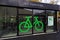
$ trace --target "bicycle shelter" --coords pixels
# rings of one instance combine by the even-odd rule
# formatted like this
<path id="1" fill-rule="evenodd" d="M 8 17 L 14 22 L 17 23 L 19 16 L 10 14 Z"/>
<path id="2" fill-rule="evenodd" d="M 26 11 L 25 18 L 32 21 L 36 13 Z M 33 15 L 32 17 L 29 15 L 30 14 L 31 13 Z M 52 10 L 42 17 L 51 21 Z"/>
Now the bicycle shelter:
<path id="1" fill-rule="evenodd" d="M 2 22 L 3 23 L 3 28 L 2 28 L 4 32 L 2 32 L 0 35 L 2 36 L 2 33 L 3 33 L 7 31 L 7 33 L 9 33 L 9 31 L 11 31 L 11 29 L 13 29 L 12 33 L 14 31 L 15 32 L 16 31 L 16 35 L 19 36 L 21 35 L 23 36 L 23 35 L 32 35 L 32 34 L 39 34 L 40 33 L 42 34 L 42 33 L 53 33 L 53 32 L 57 32 L 57 13 L 60 9 L 59 9 L 59 5 L 47 4 L 46 3 L 29 2 L 28 4 L 24 4 L 24 5 L 18 5 L 18 4 L 17 5 L 11 5 L 11 4 L 10 5 L 9 4 L 7 4 L 6 5 L 5 4 L 3 5 L 3 4 L 0 4 L 1 7 L 5 7 L 6 9 L 5 11 L 7 12 L 4 14 L 5 15 L 5 19 L 4 19 L 5 21 Z M 11 17 L 9 17 L 10 16 L 10 14 L 7 14 L 12 12 L 8 12 L 12 10 L 13 12 L 12 13 L 11 15 L 13 15 L 13 14 L 15 15 L 14 13 L 16 13 L 16 16 L 11 16 Z M 10 21 L 7 20 L 6 22 L 6 19 L 11 18 L 11 20 L 14 20 L 10 22 Z M 9 8 L 15 8 L 17 10 L 13 11 L 13 9 L 10 10 Z M 8 28 L 5 30 L 5 28 Z M 9 10 L 7 11 L 7 10 Z M 7 16 L 7 15 L 9 15 Z M 3 17 L 4 18 L 4 16 Z M 16 18 L 14 19 L 14 18 Z M 15 20 L 15 19 L 17 19 Z M 15 22 L 13 23 L 13 22 Z M 10 29 L 10 28 L 12 28 Z M 8 8 L 8 9 L 7 8 Z M 10 19 L 9 19 L 10 20 Z M 12 25 L 13 24 L 13 25 Z M 15 28 L 15 29 L 14 29 Z M 7 30 L 8 30 L 8 31 Z M 4 35 L 5 35 L 5 34 Z"/>
<path id="2" fill-rule="evenodd" d="M 18 18 L 18 23 L 19 25 L 18 25 L 19 30 L 18 30 L 19 32 L 18 32 L 19 35 L 23 35 L 26 34 L 27 35 L 27 34 L 46 33 L 46 32 L 49 33 L 49 32 L 54 32 L 57 31 L 57 10 L 58 10 L 58 6 L 57 5 L 51 5 L 51 4 L 35 3 L 35 2 L 30 2 L 29 5 L 25 5 L 25 8 L 24 7 L 18 10 L 20 10 L 19 13 L 17 14 L 18 15 L 17 18 Z M 28 10 L 28 12 L 24 13 L 24 11 L 27 11 Z M 27 27 L 26 29 L 25 27 Z M 30 17 L 28 18 L 28 17 Z M 22 27 L 24 27 L 22 28 Z M 57 9 L 56 8 L 57 8 Z M 30 11 L 30 12 L 29 11 Z M 20 19 L 21 18 L 21 19 Z M 24 29 L 25 28 L 25 29 Z"/>

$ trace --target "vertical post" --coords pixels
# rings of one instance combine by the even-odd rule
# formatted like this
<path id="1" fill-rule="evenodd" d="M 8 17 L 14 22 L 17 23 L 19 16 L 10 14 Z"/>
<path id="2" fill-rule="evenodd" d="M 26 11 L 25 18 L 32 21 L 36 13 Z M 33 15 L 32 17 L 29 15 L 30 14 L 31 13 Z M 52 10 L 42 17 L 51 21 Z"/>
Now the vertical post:
<path id="1" fill-rule="evenodd" d="M 19 23 L 19 11 L 18 6 L 16 9 L 17 13 L 16 18 L 17 30 L 17 36 L 19 36 L 19 27 L 18 29 Z M 17 0 L 17 5 L 19 5 L 19 0 Z"/>
<path id="2" fill-rule="evenodd" d="M 55 27 L 54 25 L 54 31 L 57 31 L 57 11 L 55 11 L 55 14 L 54 23 Z"/>
<path id="3" fill-rule="evenodd" d="M 18 17 L 19 11 L 17 7 L 17 14 L 16 18 L 17 26 L 17 36 L 19 36 L 19 27 L 18 29 L 19 23 L 19 15 Z"/>
<path id="4" fill-rule="evenodd" d="M 33 12 L 33 8 L 32 11 L 32 35 L 34 30 L 33 21 L 33 17 L 34 19 Z"/>
<path id="5" fill-rule="evenodd" d="M 46 9 L 45 12 L 45 22 L 46 20 L 44 28 L 44 32 L 46 32 L 47 22 L 47 18 Z"/>

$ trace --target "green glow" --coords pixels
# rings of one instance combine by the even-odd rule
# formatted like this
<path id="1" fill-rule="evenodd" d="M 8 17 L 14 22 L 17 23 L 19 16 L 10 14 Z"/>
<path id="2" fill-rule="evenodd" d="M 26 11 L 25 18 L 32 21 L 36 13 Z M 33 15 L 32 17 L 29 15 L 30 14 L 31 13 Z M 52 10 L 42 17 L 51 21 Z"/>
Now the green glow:
<path id="1" fill-rule="evenodd" d="M 42 21 L 38 21 L 38 18 L 37 20 L 38 17 L 34 17 L 36 21 L 34 23 L 34 27 L 36 31 L 42 31 L 44 27 L 44 25 Z M 42 28 L 37 28 L 37 26 L 39 26 Z M 41 24 L 43 26 L 40 26 Z"/>
<path id="2" fill-rule="evenodd" d="M 28 32 L 30 28 L 29 29 L 29 25 L 30 24 L 24 22 L 20 23 L 19 27 L 19 31 L 22 32 Z M 23 27 L 28 29 L 24 30 L 21 28 L 21 25 L 23 25 L 25 26 Z"/>
<path id="3" fill-rule="evenodd" d="M 26 16 L 27 19 L 26 22 L 22 22 L 19 24 L 19 28 L 20 32 L 27 32 L 31 29 L 29 28 L 32 28 L 32 25 L 29 19 L 32 18 L 30 16 Z M 26 30 L 22 30 L 21 27 L 22 23 L 24 26 L 24 28 L 28 28 Z"/>
<path id="4" fill-rule="evenodd" d="M 31 21 L 30 20 L 31 16 L 27 16 L 24 18 L 28 19 L 26 21 L 19 23 L 19 31 L 22 32 L 29 32 L 29 31 L 32 27 Z M 33 24 L 36 31 L 42 31 L 44 26 L 43 22 L 42 21 L 38 21 L 37 17 L 38 18 L 36 15 L 34 18 L 35 20 Z M 26 29 L 24 30 L 20 27 L 22 27 L 23 24 L 23 27 Z M 38 28 L 38 26 L 39 26 L 42 25 L 41 28 Z"/>

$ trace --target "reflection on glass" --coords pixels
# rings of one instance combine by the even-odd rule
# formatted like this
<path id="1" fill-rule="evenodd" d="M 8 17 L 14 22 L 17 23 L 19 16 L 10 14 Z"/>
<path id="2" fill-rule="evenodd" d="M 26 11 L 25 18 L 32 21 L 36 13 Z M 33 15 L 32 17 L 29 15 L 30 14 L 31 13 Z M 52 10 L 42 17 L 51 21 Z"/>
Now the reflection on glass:
<path id="1" fill-rule="evenodd" d="M 33 10 L 33 15 L 45 15 L 45 11 L 43 10 Z"/>
<path id="2" fill-rule="evenodd" d="M 19 14 L 32 14 L 32 9 L 19 9 Z"/>
<path id="3" fill-rule="evenodd" d="M 0 29 L 1 27 L 0 33 L 0 37 L 5 37 L 12 36 L 16 36 L 16 26 L 17 28 L 16 23 L 16 9 L 14 8 L 5 7 L 1 7 L 0 12 Z M 2 9 L 3 12 L 1 12 Z M 15 17 L 12 17 L 13 16 Z M 15 22 L 14 23 L 14 21 L 15 21 Z"/>

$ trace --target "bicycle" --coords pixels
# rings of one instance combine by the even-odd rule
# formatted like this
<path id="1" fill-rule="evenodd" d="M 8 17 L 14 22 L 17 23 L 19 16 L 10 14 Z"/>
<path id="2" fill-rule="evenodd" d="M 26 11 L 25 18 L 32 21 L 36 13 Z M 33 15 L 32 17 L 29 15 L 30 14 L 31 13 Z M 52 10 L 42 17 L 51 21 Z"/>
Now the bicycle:
<path id="1" fill-rule="evenodd" d="M 28 19 L 32 18 L 29 16 L 24 17 L 27 19 L 26 21 L 19 23 L 19 28 L 20 32 L 28 32 L 32 27 L 31 21 Z M 35 20 L 33 24 L 36 31 L 40 31 L 43 30 L 44 26 L 43 22 L 42 21 L 38 21 L 37 17 L 38 18 L 36 15 L 34 18 Z M 23 24 L 23 27 L 26 29 L 24 30 L 20 27 L 22 27 Z M 40 28 L 36 27 L 38 26 L 42 27 Z"/>

